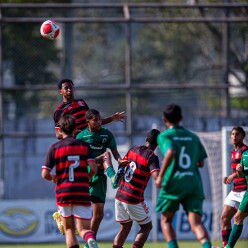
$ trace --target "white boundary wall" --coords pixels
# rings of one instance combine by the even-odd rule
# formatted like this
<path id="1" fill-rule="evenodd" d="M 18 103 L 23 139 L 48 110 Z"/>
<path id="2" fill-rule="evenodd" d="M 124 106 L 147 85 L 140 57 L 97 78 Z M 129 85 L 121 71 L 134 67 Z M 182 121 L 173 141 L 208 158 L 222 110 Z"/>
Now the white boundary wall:
<path id="1" fill-rule="evenodd" d="M 56 223 L 52 218 L 52 214 L 56 209 L 55 200 L 13 200 L 9 201 L 3 200 L 0 205 L 0 243 L 26 243 L 59 242 L 65 242 L 65 237 L 60 234 L 56 227 Z M 104 218 L 101 224 L 97 237 L 99 241 L 113 241 L 113 240 L 119 229 L 119 223 L 115 222 L 114 211 L 114 200 L 109 200 L 106 202 L 105 209 Z M 195 239 L 195 237 L 191 231 L 185 213 L 181 209 L 176 215 L 173 223 L 179 240 L 188 240 Z M 204 207 L 203 221 L 210 234 L 211 232 L 212 214 L 210 204 L 205 202 Z M 135 222 L 128 237 L 127 241 L 134 241 L 135 236 L 139 229 L 138 225 Z M 157 232 L 158 236 L 158 240 L 164 240 L 160 227 L 158 224 Z M 148 205 L 152 207 L 152 202 L 148 200 Z M 84 241 L 79 237 L 78 239 L 81 244 Z M 149 238 L 149 240 L 152 240 L 152 232 Z M 160 223 L 158 215 L 158 223 Z"/>

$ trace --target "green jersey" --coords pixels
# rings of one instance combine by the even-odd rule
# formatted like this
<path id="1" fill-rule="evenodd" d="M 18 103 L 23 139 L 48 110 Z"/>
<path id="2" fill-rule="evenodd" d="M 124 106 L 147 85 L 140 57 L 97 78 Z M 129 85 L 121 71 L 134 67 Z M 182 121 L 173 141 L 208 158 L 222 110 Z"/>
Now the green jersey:
<path id="1" fill-rule="evenodd" d="M 174 158 L 170 165 L 167 169 L 164 176 L 162 183 L 162 188 L 160 192 L 161 195 L 165 194 L 168 199 L 179 200 L 183 199 L 190 192 L 195 192 L 198 196 L 200 198 L 204 199 L 204 195 L 202 183 L 198 165 L 197 165 L 199 161 L 203 161 L 207 157 L 207 153 L 198 136 L 190 131 L 182 127 L 174 127 L 165 131 L 158 136 L 158 144 L 163 155 L 170 149 L 174 150 L 175 154 Z"/>
<path id="2" fill-rule="evenodd" d="M 247 151 L 243 152 L 242 157 L 240 163 L 242 166 L 242 171 L 245 175 L 246 181 L 248 186 L 248 149 Z M 247 186 L 247 190 L 248 192 L 248 188 Z"/>
<path id="3" fill-rule="evenodd" d="M 112 151 L 117 149 L 117 147 L 115 139 L 113 135 L 109 130 L 105 128 L 101 128 L 100 130 L 96 132 L 92 132 L 87 128 L 86 128 L 77 135 L 77 139 L 79 139 L 89 144 L 92 150 L 92 153 L 95 158 L 104 153 L 107 149 L 108 148 Z M 103 169 L 98 168 L 98 170 L 97 175 L 93 176 L 91 182 L 89 190 L 91 196 L 97 197 L 102 201 L 100 202 L 105 202 L 106 197 L 107 185 L 107 178 L 105 174 Z"/>
<path id="4" fill-rule="evenodd" d="M 101 128 L 100 130 L 96 132 L 92 132 L 87 128 L 86 128 L 77 135 L 77 139 L 79 139 L 89 144 L 93 152 L 93 155 L 95 158 L 100 155 L 104 153 L 108 147 L 111 150 L 117 150 L 117 147 L 115 139 L 113 135 L 109 130 L 105 128 Z"/>
<path id="5" fill-rule="evenodd" d="M 245 175 L 247 186 L 248 186 L 248 150 L 244 152 L 243 151 L 242 157 L 240 163 L 242 166 L 242 171 Z M 238 209 L 242 212 L 247 213 L 248 213 L 248 187 L 247 188 L 247 189 L 241 202 Z"/>

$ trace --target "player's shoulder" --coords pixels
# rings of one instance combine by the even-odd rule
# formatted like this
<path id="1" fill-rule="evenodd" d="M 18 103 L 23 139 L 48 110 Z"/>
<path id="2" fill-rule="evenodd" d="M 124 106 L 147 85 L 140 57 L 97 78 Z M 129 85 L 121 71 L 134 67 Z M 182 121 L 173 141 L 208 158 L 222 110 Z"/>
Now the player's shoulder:
<path id="1" fill-rule="evenodd" d="M 248 156 L 248 149 L 244 151 L 243 150 L 242 156 Z"/>
<path id="2" fill-rule="evenodd" d="M 82 131 L 77 134 L 76 138 L 78 139 L 84 136 L 90 132 L 88 128 L 86 126 L 86 128 L 82 130 Z"/>
<path id="3" fill-rule="evenodd" d="M 88 106 L 85 100 L 80 98 L 81 99 L 75 99 L 74 102 L 75 103 L 81 106 L 89 108 L 88 107 Z"/>
<path id="4" fill-rule="evenodd" d="M 245 144 L 243 144 L 241 148 L 242 152 L 244 152 L 248 150 L 248 146 Z"/>

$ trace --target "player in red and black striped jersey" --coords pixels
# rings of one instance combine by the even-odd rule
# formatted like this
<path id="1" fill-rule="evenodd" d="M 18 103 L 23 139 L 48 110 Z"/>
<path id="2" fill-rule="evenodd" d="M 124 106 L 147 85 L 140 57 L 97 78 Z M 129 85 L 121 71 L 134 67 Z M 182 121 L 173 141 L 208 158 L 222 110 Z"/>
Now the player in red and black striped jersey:
<path id="1" fill-rule="evenodd" d="M 231 221 L 233 217 L 236 213 L 241 201 L 242 201 L 244 195 L 247 188 L 247 186 L 245 178 L 238 177 L 236 169 L 237 166 L 240 162 L 243 152 L 248 150 L 248 147 L 243 142 L 246 134 L 243 128 L 238 126 L 232 128 L 231 135 L 231 139 L 234 146 L 231 152 L 231 160 L 232 174 L 227 177 L 223 179 L 224 184 L 231 184 L 233 181 L 233 188 L 226 198 L 224 204 L 223 211 L 221 217 L 222 239 L 224 247 L 225 247 L 228 241 L 229 236 L 232 230 L 232 226 Z"/>
<path id="2" fill-rule="evenodd" d="M 87 127 L 85 116 L 86 112 L 89 108 L 86 102 L 82 99 L 75 99 L 74 96 L 74 85 L 71 79 L 62 79 L 58 84 L 58 88 L 60 93 L 63 97 L 63 101 L 56 109 L 53 116 L 54 121 L 55 125 L 56 134 L 56 138 L 61 139 L 61 135 L 58 131 L 58 121 L 60 120 L 61 116 L 65 115 L 70 114 L 74 116 L 76 120 L 76 126 L 75 135 L 76 135 L 81 131 Z M 122 121 L 125 119 L 124 112 L 118 112 L 111 116 L 112 117 L 107 117 L 102 119 L 102 123 L 103 125 L 114 121 Z"/>
<path id="3" fill-rule="evenodd" d="M 79 234 L 88 244 L 90 248 L 97 248 L 95 233 L 90 229 L 90 225 L 92 216 L 92 212 L 89 189 L 89 178 L 90 178 L 97 173 L 97 165 L 93 157 L 91 149 L 87 143 L 78 140 L 73 137 L 76 124 L 74 116 L 66 115 L 61 117 L 59 123 L 59 131 L 62 137 L 62 139 L 50 146 L 43 166 L 42 167 L 42 177 L 47 180 L 52 181 L 56 184 L 56 201 L 59 213 L 62 220 L 64 230 L 66 237 L 66 241 L 67 247 L 79 248 L 79 247 L 75 232 L 74 219 L 76 220 L 76 226 Z M 54 176 L 51 172 L 54 167 L 55 167 L 56 174 Z M 88 172 L 87 166 L 90 166 L 90 172 Z"/>
<path id="4" fill-rule="evenodd" d="M 142 248 L 147 239 L 152 228 L 152 224 L 149 207 L 144 199 L 144 192 L 151 175 L 155 181 L 160 170 L 158 157 L 154 153 L 157 146 L 157 137 L 160 132 L 156 129 L 152 129 L 148 134 L 146 140 L 146 144 L 141 146 L 135 146 L 130 149 L 124 157 L 123 159 L 129 161 L 129 163 L 126 167 L 124 176 L 120 183 L 115 199 L 115 211 L 116 221 L 120 223 L 120 229 L 118 233 L 115 237 L 113 247 L 118 248 L 122 248 L 123 245 L 131 229 L 133 221 L 135 221 L 139 224 L 140 228 L 132 248 Z"/>

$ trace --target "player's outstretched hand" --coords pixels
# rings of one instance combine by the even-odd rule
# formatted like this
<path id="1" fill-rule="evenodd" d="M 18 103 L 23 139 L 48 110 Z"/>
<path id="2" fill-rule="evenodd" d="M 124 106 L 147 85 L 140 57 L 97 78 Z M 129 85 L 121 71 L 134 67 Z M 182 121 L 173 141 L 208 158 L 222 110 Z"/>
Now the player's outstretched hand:
<path id="1" fill-rule="evenodd" d="M 121 112 L 117 112 L 113 115 L 112 116 L 112 121 L 121 121 L 121 122 L 125 121 L 126 117 L 124 114 L 125 114 L 125 111 Z"/>
<path id="2" fill-rule="evenodd" d="M 118 169 L 126 166 L 129 162 L 128 160 L 122 159 L 118 159 Z"/>

